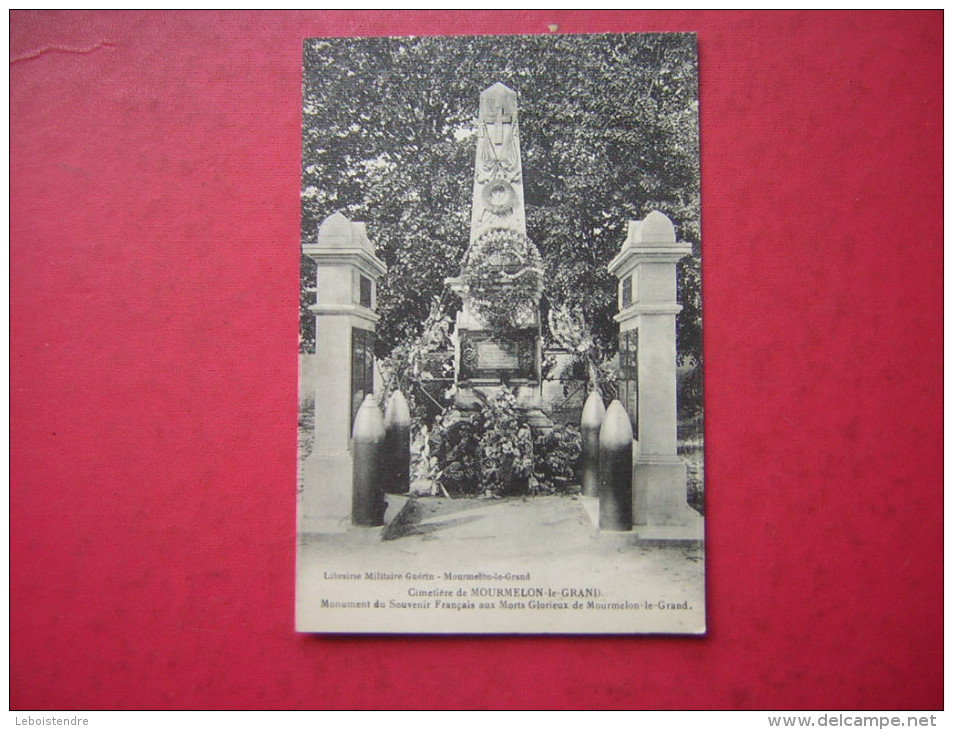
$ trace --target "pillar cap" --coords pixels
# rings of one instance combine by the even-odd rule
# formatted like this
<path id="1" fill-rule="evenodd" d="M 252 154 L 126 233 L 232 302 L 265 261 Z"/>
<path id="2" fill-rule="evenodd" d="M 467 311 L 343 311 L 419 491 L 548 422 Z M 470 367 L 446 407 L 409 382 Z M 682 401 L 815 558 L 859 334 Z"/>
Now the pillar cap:
<path id="1" fill-rule="evenodd" d="M 676 243 L 676 237 L 674 225 L 669 218 L 659 211 L 653 210 L 641 221 L 635 220 L 629 221 L 628 232 L 628 239 L 635 244 L 660 243 Z"/>
<path id="2" fill-rule="evenodd" d="M 643 262 L 664 263 L 675 263 L 691 252 L 691 244 L 677 242 L 674 225 L 668 217 L 655 209 L 642 220 L 629 220 L 627 230 L 627 236 L 618 255 L 608 265 L 609 272 L 621 277 L 638 264 Z"/>
<path id="3" fill-rule="evenodd" d="M 369 239 L 365 223 L 351 221 L 339 211 L 325 218 L 318 228 L 317 241 L 313 243 L 304 243 L 303 252 L 319 264 L 349 263 L 365 269 L 374 276 L 380 277 L 387 272 L 387 266 L 376 256 L 374 244 Z"/>
<path id="4" fill-rule="evenodd" d="M 352 222 L 340 212 L 336 212 L 325 219 L 318 228 L 317 247 L 322 248 L 363 248 L 373 255 L 374 248 L 367 236 L 366 224 L 358 222 Z"/>

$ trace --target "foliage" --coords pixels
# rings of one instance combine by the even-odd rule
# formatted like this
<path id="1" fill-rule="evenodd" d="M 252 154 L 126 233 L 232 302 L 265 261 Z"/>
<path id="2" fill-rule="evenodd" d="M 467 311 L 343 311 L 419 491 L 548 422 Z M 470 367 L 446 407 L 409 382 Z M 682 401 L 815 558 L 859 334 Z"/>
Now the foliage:
<path id="1" fill-rule="evenodd" d="M 447 376 L 446 368 L 451 367 L 448 358 L 440 356 L 450 347 L 449 332 L 451 318 L 445 307 L 446 291 L 443 296 L 432 298 L 429 312 L 419 333 L 400 342 L 381 363 L 381 371 L 387 374 L 379 396 L 382 407 L 394 390 L 401 389 L 408 401 L 414 426 L 418 426 L 422 423 L 431 423 L 435 416 L 446 408 L 448 404 L 439 390 L 435 393 L 431 386 L 435 378 Z"/>
<path id="2" fill-rule="evenodd" d="M 679 422 L 702 418 L 703 409 L 703 373 L 701 367 L 696 366 L 688 369 L 679 371 L 677 379 L 677 399 L 679 414 Z"/>
<path id="3" fill-rule="evenodd" d="M 503 330 L 514 329 L 533 315 L 542 291 L 542 262 L 537 248 L 525 235 L 513 230 L 500 228 L 490 230 L 482 234 L 468 249 L 462 272 L 463 280 L 470 296 L 470 305 L 478 316 L 492 327 Z"/>
<path id="4" fill-rule="evenodd" d="M 448 410 L 435 423 L 429 434 L 429 448 L 431 463 L 431 478 L 438 483 L 451 495 L 475 495 L 483 492 L 481 476 L 481 452 L 480 441 L 484 429 L 482 415 L 478 413 L 464 415 L 458 411 Z"/>
<path id="5" fill-rule="evenodd" d="M 619 389 L 618 380 L 619 374 L 618 370 L 613 363 L 606 363 L 600 364 L 598 377 L 600 384 L 600 391 L 604 400 L 610 402 L 618 397 Z"/>
<path id="6" fill-rule="evenodd" d="M 498 496 L 523 494 L 529 491 L 529 477 L 533 473 L 534 459 L 532 434 L 529 425 L 520 422 L 520 413 L 514 393 L 504 386 L 493 399 L 484 399 L 484 430 L 481 440 L 481 480 L 485 490 Z"/>
<path id="7" fill-rule="evenodd" d="M 440 294 L 446 277 L 457 274 L 468 240 L 478 95 L 498 80 L 518 91 L 528 236 L 539 246 L 546 272 L 546 297 L 558 306 L 580 307 L 590 325 L 597 350 L 611 354 L 616 348 L 615 281 L 605 268 L 624 240 L 626 221 L 659 209 L 674 221 L 681 239 L 693 243 L 693 255 L 680 263 L 679 299 L 684 308 L 678 322 L 679 356 L 701 362 L 699 275 L 699 192 L 695 37 L 689 34 L 384 38 L 312 40 L 305 43 L 303 105 L 302 238 L 313 241 L 319 222 L 336 210 L 364 222 L 390 272 L 380 281 L 379 356 L 420 331 L 431 297 Z M 302 299 L 302 311 L 313 300 L 308 292 Z M 310 346 L 307 331 L 303 329 L 302 348 Z M 302 264 L 302 278 L 309 285 L 307 264 Z"/>
<path id="8" fill-rule="evenodd" d="M 568 392 L 570 381 L 586 380 L 588 390 L 602 387 L 602 367 L 606 353 L 597 347 L 596 340 L 580 306 L 552 306 L 548 312 L 547 319 L 551 338 L 562 348 L 571 354 L 571 358 L 558 375 L 564 384 L 564 392 Z"/>
<path id="9" fill-rule="evenodd" d="M 572 356 L 558 375 L 563 384 L 564 393 L 568 393 L 573 384 L 581 380 L 587 383 L 587 392 L 596 388 L 611 401 L 616 396 L 618 374 L 616 366 L 610 359 L 611 352 L 601 347 L 580 306 L 553 306 L 548 313 L 549 329 L 552 339 Z"/>
<path id="10" fill-rule="evenodd" d="M 680 439 L 678 445 L 678 454 L 685 461 L 687 468 L 687 497 L 688 505 L 704 516 L 704 446 L 702 438 L 691 438 L 684 440 Z"/>
<path id="11" fill-rule="evenodd" d="M 451 408 L 437 419 L 429 433 L 430 477 L 453 496 L 482 494 L 504 496 L 527 493 L 534 468 L 533 436 L 529 426 L 520 420 L 521 416 L 513 392 L 504 387 L 492 398 L 482 397 L 482 408 L 478 411 L 465 413 Z"/>
<path id="12" fill-rule="evenodd" d="M 539 486 L 539 490 L 550 493 L 571 491 L 571 486 L 578 486 L 578 471 L 581 452 L 581 434 L 578 427 L 567 424 L 556 426 L 547 433 L 540 433 L 535 440 L 534 449 L 535 458 L 534 473 Z"/>
<path id="13" fill-rule="evenodd" d="M 316 302 L 316 284 L 317 270 L 315 262 L 302 254 L 300 261 L 299 318 L 299 353 L 313 353 L 315 349 L 315 320 L 308 308 Z"/>

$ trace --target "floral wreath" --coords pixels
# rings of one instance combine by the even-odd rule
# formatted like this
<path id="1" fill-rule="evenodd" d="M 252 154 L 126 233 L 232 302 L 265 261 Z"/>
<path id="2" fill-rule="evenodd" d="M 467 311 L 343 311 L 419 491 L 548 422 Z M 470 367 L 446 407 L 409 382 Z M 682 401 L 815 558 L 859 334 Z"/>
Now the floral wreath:
<path id="1" fill-rule="evenodd" d="M 504 216 L 512 213 L 515 199 L 515 192 L 510 184 L 501 178 L 496 178 L 486 183 L 482 192 L 482 198 L 484 207 L 495 215 Z"/>
<path id="2" fill-rule="evenodd" d="M 489 325 L 502 329 L 514 329 L 523 320 L 534 313 L 542 290 L 543 262 L 536 247 L 526 235 L 510 229 L 494 228 L 480 235 L 469 248 L 461 276 L 468 289 L 471 309 Z"/>

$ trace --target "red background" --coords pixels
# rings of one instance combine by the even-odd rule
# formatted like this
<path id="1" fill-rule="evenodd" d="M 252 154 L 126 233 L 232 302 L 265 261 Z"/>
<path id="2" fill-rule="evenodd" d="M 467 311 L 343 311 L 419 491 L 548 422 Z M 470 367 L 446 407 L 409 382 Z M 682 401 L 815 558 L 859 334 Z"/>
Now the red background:
<path id="1" fill-rule="evenodd" d="M 446 12 L 165 13 L 11 13 L 11 703 L 13 709 L 302 708 L 936 709 L 942 706 L 942 13 Z M 700 58 L 710 632 L 707 638 L 398 638 L 300 636 L 293 632 L 294 518 L 301 42 L 312 36 L 546 32 L 551 22 L 562 32 L 697 31 Z"/>

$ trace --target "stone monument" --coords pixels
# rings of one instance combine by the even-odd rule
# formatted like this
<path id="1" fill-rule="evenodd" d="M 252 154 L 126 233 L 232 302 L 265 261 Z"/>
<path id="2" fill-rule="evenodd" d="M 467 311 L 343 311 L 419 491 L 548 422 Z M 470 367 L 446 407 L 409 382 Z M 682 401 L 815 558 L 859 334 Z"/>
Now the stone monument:
<path id="1" fill-rule="evenodd" d="M 619 398 L 632 420 L 635 436 L 633 478 L 633 523 L 639 535 L 663 539 L 700 539 L 702 518 L 687 505 L 687 466 L 677 453 L 676 348 L 676 315 L 682 310 L 676 299 L 676 263 L 691 252 L 691 244 L 677 243 L 673 224 L 663 213 L 654 210 L 642 220 L 629 221 L 627 235 L 620 252 L 608 265 L 608 270 L 619 279 L 618 299 L 620 312 L 614 318 L 620 325 L 620 363 Z"/>
<path id="2" fill-rule="evenodd" d="M 461 268 L 461 276 L 447 279 L 447 285 L 463 300 L 452 337 L 455 350 L 456 405 L 462 408 L 472 407 L 477 401 L 475 389 L 487 396 L 504 384 L 514 388 L 520 406 L 528 413 L 531 424 L 542 425 L 548 421 L 539 409 L 541 396 L 539 300 L 542 292 L 542 263 L 537 249 L 526 235 L 517 99 L 517 93 L 500 82 L 481 92 L 480 101 L 469 246 Z"/>
<path id="3" fill-rule="evenodd" d="M 316 243 L 305 244 L 302 251 L 317 264 L 317 303 L 309 308 L 315 317 L 317 366 L 315 374 L 314 425 L 314 448 L 304 465 L 303 492 L 301 496 L 299 531 L 344 531 L 350 523 L 352 496 L 352 469 L 351 434 L 355 416 L 366 395 L 374 393 L 374 361 L 373 352 L 376 324 L 380 317 L 375 313 L 377 281 L 388 269 L 376 255 L 363 223 L 352 222 L 341 213 L 334 213 L 320 225 Z"/>

